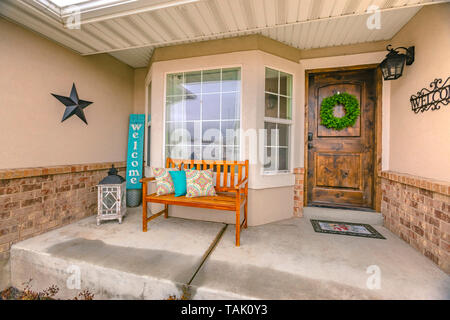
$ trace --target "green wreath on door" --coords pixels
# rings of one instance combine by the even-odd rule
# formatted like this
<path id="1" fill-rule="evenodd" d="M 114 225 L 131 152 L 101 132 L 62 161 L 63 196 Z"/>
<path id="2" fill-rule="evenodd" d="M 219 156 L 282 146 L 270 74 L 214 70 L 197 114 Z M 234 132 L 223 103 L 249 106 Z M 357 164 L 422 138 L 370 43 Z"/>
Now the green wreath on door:
<path id="1" fill-rule="evenodd" d="M 325 98 L 322 102 L 320 110 L 321 124 L 327 128 L 339 130 L 354 126 L 360 114 L 360 106 L 358 101 L 356 97 L 348 93 L 337 93 L 332 96 Z M 334 109 L 338 105 L 344 105 L 345 114 L 342 118 L 335 117 L 333 113 Z"/>

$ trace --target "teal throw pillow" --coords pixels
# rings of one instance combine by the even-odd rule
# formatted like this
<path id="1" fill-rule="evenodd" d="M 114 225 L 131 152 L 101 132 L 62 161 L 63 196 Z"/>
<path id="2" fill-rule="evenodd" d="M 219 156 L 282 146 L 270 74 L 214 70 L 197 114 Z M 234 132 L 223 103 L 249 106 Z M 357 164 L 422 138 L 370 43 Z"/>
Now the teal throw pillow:
<path id="1" fill-rule="evenodd" d="M 186 175 L 185 171 L 171 171 L 169 172 L 174 184 L 175 193 L 175 197 L 184 196 L 185 196 L 187 192 L 186 183 Z"/>

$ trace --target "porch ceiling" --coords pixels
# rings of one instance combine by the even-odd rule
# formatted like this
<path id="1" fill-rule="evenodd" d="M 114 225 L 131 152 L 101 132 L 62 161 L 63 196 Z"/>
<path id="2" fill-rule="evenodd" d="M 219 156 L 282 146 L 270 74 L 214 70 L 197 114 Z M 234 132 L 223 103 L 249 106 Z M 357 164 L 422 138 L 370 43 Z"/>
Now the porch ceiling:
<path id="1" fill-rule="evenodd" d="M 64 27 L 66 16 L 58 15 L 39 4 L 45 0 L 1 0 L 0 5 L 0 15 L 37 32 L 83 55 L 108 53 L 135 68 L 147 66 L 154 48 L 176 44 L 253 34 L 261 34 L 300 49 L 308 49 L 352 44 L 390 39 L 425 5 L 446 2 L 439 0 L 197 0 L 182 0 L 172 1 L 141 0 L 115 7 L 113 13 L 110 8 L 97 10 L 95 15 L 91 12 L 81 13 L 81 30 L 71 29 Z M 368 16 L 366 10 L 371 5 L 377 5 L 381 10 L 381 29 L 367 29 L 366 23 Z"/>

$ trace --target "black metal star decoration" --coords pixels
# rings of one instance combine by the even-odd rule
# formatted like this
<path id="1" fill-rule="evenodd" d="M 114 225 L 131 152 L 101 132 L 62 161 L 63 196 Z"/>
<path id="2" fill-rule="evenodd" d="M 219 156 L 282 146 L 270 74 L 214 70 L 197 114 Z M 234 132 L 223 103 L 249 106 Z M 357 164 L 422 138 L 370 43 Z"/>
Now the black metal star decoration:
<path id="1" fill-rule="evenodd" d="M 69 97 L 62 96 L 51 93 L 53 96 L 66 106 L 66 107 L 61 123 L 75 114 L 84 122 L 88 124 L 84 114 L 83 109 L 93 103 L 93 102 L 82 100 L 79 99 L 77 91 L 74 82 L 72 88 L 72 89 Z"/>

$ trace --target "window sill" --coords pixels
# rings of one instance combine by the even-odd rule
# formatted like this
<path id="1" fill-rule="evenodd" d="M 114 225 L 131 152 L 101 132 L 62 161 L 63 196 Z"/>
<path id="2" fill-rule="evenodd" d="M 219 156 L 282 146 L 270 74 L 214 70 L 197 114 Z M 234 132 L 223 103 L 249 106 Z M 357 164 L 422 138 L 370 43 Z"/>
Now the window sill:
<path id="1" fill-rule="evenodd" d="M 293 171 L 291 170 L 287 171 L 274 171 L 270 172 L 268 171 L 264 171 L 260 174 L 263 176 L 280 176 L 289 175 L 293 174 Z"/>

